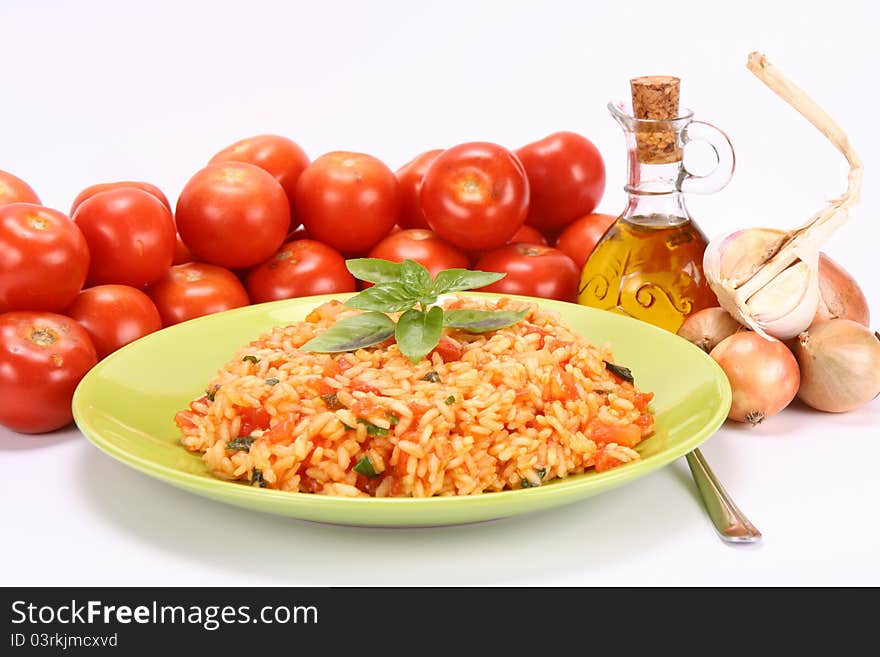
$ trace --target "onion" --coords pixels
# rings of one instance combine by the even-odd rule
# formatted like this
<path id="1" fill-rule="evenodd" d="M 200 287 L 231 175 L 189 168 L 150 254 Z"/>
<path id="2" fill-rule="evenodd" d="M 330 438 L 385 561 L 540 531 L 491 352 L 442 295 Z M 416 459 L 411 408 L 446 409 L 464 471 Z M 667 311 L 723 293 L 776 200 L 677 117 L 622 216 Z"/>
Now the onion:
<path id="1" fill-rule="evenodd" d="M 861 289 L 851 275 L 843 267 L 821 252 L 818 266 L 820 294 L 820 299 L 813 323 L 820 321 L 838 318 L 852 320 L 866 327 L 870 326 L 870 313 L 867 301 Z"/>
<path id="2" fill-rule="evenodd" d="M 678 331 L 678 335 L 699 347 L 708 353 L 719 343 L 727 337 L 737 332 L 743 327 L 724 309 L 719 307 L 712 307 L 703 309 L 687 317 Z"/>
<path id="3" fill-rule="evenodd" d="M 797 361 L 785 344 L 774 338 L 767 339 L 754 332 L 742 331 L 725 338 L 709 354 L 723 369 L 730 383 L 733 395 L 731 408 L 728 415 L 729 419 L 754 425 L 782 410 L 793 400 L 798 391 L 800 376 Z"/>
<path id="4" fill-rule="evenodd" d="M 845 319 L 834 319 L 815 324 L 799 336 L 794 347 L 794 352 L 800 365 L 802 377 L 798 397 L 808 405 L 818 410 L 829 412 L 846 412 L 865 404 L 880 395 L 880 337 L 858 323 Z"/>

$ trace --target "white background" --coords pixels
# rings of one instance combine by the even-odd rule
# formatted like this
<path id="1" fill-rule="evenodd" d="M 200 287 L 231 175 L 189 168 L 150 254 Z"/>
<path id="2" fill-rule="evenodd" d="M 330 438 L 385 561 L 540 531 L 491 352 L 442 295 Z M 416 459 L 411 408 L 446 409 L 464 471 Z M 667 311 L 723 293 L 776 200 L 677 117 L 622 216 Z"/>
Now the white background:
<path id="1" fill-rule="evenodd" d="M 716 196 L 688 200 L 692 213 L 708 234 L 749 226 L 795 227 L 845 187 L 846 162 L 821 136 L 744 69 L 747 52 L 759 48 L 838 119 L 865 160 L 863 204 L 825 250 L 857 276 L 880 322 L 878 262 L 880 155 L 877 118 L 877 3 L 687 2 L 302 2 L 50 2 L 4 0 L 0 6 L 0 167 L 28 180 L 46 204 L 65 210 L 79 189 L 101 180 L 142 179 L 157 183 L 173 201 L 187 179 L 218 149 L 239 138 L 269 131 L 293 137 L 312 157 L 336 149 L 368 151 L 396 168 L 421 151 L 479 139 L 516 147 L 560 129 L 579 131 L 597 143 L 608 166 L 608 189 L 599 209 L 616 215 L 623 203 L 624 155 L 622 136 L 604 108 L 608 99 L 626 97 L 630 76 L 660 73 L 683 77 L 682 102 L 730 134 L 739 162 L 733 182 Z M 878 503 L 880 499 L 880 399 L 841 417 L 817 413 L 797 404 L 753 430 L 727 425 L 705 444 L 704 454 L 741 507 L 766 536 L 760 547 L 730 548 L 715 538 L 683 461 L 611 493 L 553 511 L 484 524 L 441 529 L 387 530 L 334 527 L 245 512 L 178 491 L 124 467 L 92 447 L 76 429 L 31 438 L 0 430 L 0 505 L 5 561 L 1 584 L 353 584 L 615 584 L 880 584 Z"/>

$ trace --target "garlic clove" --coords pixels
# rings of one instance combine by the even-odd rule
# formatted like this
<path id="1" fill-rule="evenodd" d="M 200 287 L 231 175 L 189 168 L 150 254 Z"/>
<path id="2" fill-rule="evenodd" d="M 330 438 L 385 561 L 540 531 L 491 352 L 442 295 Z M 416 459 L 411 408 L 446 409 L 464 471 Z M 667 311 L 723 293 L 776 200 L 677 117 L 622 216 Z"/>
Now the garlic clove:
<path id="1" fill-rule="evenodd" d="M 752 228 L 734 232 L 722 238 L 718 244 L 717 253 L 718 261 L 717 265 L 719 278 L 726 284 L 735 288 L 740 286 L 754 276 L 767 260 L 777 253 L 787 237 L 786 233 L 780 230 L 764 228 Z"/>
<path id="2" fill-rule="evenodd" d="M 747 300 L 746 305 L 750 311 L 752 317 L 766 333 L 782 340 L 793 338 L 806 329 L 811 323 L 819 303 L 820 293 L 817 270 L 807 262 L 800 261 L 786 269 Z"/>

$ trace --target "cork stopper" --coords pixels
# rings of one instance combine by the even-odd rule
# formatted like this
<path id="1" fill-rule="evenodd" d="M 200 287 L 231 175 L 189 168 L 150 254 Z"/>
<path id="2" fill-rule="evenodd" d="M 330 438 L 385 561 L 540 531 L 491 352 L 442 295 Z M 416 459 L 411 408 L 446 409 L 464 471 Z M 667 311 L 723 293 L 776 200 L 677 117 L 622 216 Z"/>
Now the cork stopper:
<path id="1" fill-rule="evenodd" d="M 680 79 L 672 76 L 646 76 L 631 79 L 632 106 L 635 118 L 665 121 L 677 118 L 679 113 Z M 660 164 L 675 162 L 682 159 L 681 149 L 677 143 L 677 132 L 664 125 L 639 125 L 636 135 L 638 155 L 638 160 L 643 163 Z"/>

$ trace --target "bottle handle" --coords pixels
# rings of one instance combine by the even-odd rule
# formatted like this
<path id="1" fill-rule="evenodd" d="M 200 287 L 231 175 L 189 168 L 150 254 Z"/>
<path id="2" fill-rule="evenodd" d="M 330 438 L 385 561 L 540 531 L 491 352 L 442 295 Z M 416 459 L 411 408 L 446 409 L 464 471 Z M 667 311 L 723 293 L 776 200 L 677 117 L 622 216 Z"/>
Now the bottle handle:
<path id="1" fill-rule="evenodd" d="M 676 185 L 678 190 L 685 193 L 710 194 L 719 191 L 727 185 L 733 174 L 735 167 L 735 156 L 731 142 L 725 133 L 711 124 L 700 121 L 691 121 L 681 131 L 682 148 L 686 149 L 689 142 L 703 142 L 708 144 L 714 152 L 717 160 L 716 165 L 710 172 L 704 175 L 696 175 L 687 170 L 683 163 Z"/>

